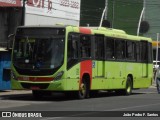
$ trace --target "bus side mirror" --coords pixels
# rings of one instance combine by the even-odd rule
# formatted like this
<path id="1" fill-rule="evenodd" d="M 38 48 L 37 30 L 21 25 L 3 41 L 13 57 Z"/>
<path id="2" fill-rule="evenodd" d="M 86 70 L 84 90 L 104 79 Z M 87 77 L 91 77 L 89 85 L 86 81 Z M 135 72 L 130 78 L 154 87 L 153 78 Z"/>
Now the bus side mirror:
<path id="1" fill-rule="evenodd" d="M 12 49 L 13 42 L 15 37 L 15 34 L 9 34 L 8 36 L 7 49 L 9 51 L 13 50 Z"/>

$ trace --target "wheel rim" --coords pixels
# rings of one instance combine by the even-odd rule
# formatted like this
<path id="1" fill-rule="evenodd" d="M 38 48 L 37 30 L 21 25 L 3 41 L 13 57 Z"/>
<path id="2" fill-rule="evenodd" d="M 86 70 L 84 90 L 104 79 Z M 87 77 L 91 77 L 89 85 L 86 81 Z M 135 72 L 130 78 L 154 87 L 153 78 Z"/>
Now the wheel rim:
<path id="1" fill-rule="evenodd" d="M 83 82 L 80 87 L 80 93 L 83 97 L 85 95 L 86 89 L 85 84 Z"/>
<path id="2" fill-rule="evenodd" d="M 127 93 L 130 93 L 131 91 L 131 84 L 129 82 L 127 88 Z"/>

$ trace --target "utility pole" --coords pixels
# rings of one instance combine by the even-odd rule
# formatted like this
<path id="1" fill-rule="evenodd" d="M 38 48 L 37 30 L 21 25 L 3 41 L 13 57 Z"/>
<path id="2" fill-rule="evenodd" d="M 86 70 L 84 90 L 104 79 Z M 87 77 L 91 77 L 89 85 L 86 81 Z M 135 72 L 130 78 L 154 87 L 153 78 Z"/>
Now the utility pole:
<path id="1" fill-rule="evenodd" d="M 115 0 L 113 0 L 112 13 L 112 29 L 114 26 L 114 20 L 115 14 L 114 16 L 115 12 Z"/>
<path id="2" fill-rule="evenodd" d="M 102 25 L 104 15 L 106 10 L 106 5 L 105 7 L 102 14 L 99 27 L 103 26 Z"/>
<path id="3" fill-rule="evenodd" d="M 107 14 L 108 4 L 108 0 L 105 0 L 105 7 L 102 14 L 99 27 L 101 27 L 102 26 L 103 18 L 106 20 L 107 20 Z"/>
<path id="4" fill-rule="evenodd" d="M 143 18 L 141 19 L 145 20 L 145 16 L 146 4 L 146 0 L 143 0 L 143 7 L 144 9 Z"/>
<path id="5" fill-rule="evenodd" d="M 106 7 L 104 19 L 107 20 L 107 16 L 108 8 L 108 0 L 105 0 L 105 7 Z"/>
<path id="6" fill-rule="evenodd" d="M 143 0 L 143 8 L 141 12 L 141 14 L 139 20 L 137 31 L 137 36 L 139 36 L 140 25 L 143 18 L 144 21 L 144 16 L 146 15 L 144 15 L 146 7 L 146 0 Z"/>
<path id="7" fill-rule="evenodd" d="M 25 5 L 27 0 L 23 0 L 22 5 L 23 3 L 22 10 L 22 14 L 21 25 L 25 25 Z"/>
<path id="8" fill-rule="evenodd" d="M 157 79 L 157 74 L 158 68 L 157 66 L 158 62 L 157 64 L 158 60 L 158 56 L 159 52 L 158 50 L 159 44 L 159 33 L 157 33 L 157 40 L 156 53 L 156 59 L 155 72 L 154 81 L 158 80 Z"/>
<path id="9" fill-rule="evenodd" d="M 159 45 L 159 33 L 157 33 L 157 40 L 156 53 L 156 67 L 158 63 L 157 64 L 158 59 L 159 49 L 158 51 Z"/>

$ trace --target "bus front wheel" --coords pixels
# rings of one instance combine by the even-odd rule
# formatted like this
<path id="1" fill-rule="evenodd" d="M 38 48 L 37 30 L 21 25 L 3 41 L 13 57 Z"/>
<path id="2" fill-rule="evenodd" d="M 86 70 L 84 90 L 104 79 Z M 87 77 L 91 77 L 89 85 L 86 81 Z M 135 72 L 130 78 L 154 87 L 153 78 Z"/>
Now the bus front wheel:
<path id="1" fill-rule="evenodd" d="M 43 92 L 41 91 L 36 90 L 32 90 L 32 94 L 35 99 L 41 99 L 43 96 Z"/>
<path id="2" fill-rule="evenodd" d="M 83 80 L 80 86 L 80 88 L 77 95 L 79 96 L 76 96 L 80 99 L 82 99 L 87 98 L 89 90 L 88 87 L 87 82 L 84 80 Z"/>

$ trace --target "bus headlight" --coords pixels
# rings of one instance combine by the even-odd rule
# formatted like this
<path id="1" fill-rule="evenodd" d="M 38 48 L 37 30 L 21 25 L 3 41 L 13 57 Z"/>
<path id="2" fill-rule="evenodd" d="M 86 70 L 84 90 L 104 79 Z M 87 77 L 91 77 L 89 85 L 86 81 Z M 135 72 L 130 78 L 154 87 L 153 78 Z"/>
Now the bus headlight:
<path id="1" fill-rule="evenodd" d="M 56 76 L 55 75 L 54 80 L 60 80 L 64 73 L 64 71 L 59 71 L 61 72 L 58 72 Z"/>

